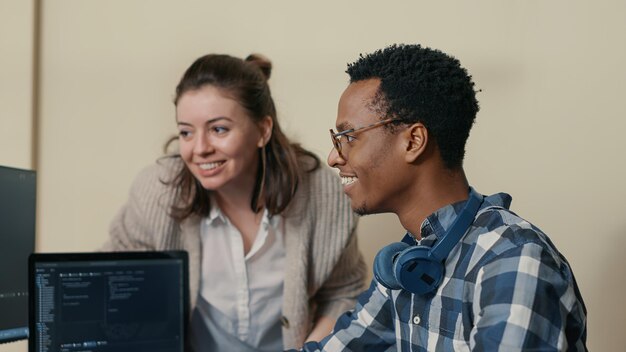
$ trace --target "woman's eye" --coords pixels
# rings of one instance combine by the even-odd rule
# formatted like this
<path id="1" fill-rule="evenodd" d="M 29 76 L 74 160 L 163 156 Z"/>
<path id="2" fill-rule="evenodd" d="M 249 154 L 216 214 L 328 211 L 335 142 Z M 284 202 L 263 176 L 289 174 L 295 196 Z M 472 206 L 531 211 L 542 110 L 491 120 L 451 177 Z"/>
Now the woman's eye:
<path id="1" fill-rule="evenodd" d="M 186 139 L 184 138 L 188 138 L 191 134 L 192 133 L 188 131 L 184 131 L 183 130 L 179 131 L 179 137 Z"/>
<path id="2" fill-rule="evenodd" d="M 226 127 L 220 126 L 215 126 L 210 129 L 216 134 L 223 134 L 229 131 L 228 130 Z"/>

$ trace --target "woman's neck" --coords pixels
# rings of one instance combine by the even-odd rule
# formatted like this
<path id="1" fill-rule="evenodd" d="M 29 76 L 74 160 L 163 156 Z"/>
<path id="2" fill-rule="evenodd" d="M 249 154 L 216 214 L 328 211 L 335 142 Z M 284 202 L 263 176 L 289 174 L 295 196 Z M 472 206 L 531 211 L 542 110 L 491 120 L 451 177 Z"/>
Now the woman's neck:
<path id="1" fill-rule="evenodd" d="M 263 217 L 264 211 L 254 212 L 250 206 L 251 198 L 251 194 L 237 195 L 231 194 L 227 197 L 217 192 L 215 199 L 223 215 L 227 217 L 232 225 L 239 230 L 242 237 L 244 254 L 249 252 L 256 238 Z"/>

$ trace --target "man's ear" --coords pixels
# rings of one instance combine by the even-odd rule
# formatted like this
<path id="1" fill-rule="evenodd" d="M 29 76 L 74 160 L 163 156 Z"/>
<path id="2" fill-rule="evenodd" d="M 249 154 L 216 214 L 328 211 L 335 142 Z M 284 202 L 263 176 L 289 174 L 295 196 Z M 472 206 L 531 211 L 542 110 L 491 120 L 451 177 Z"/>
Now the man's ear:
<path id="1" fill-rule="evenodd" d="M 258 124 L 260 131 L 261 135 L 257 144 L 258 147 L 261 148 L 265 146 L 268 142 L 272 135 L 273 127 L 273 121 L 271 117 L 269 116 L 265 116 Z"/>
<path id="2" fill-rule="evenodd" d="M 421 123 L 415 123 L 408 127 L 403 133 L 405 149 L 405 159 L 408 163 L 412 163 L 416 161 L 425 151 L 428 144 L 428 131 L 425 126 Z"/>

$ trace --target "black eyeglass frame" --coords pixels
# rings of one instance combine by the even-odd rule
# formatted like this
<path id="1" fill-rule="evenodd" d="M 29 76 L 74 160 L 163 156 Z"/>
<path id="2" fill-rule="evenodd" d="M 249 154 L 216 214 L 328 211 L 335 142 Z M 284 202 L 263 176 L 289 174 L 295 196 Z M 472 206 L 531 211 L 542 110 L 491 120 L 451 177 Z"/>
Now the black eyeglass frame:
<path id="1" fill-rule="evenodd" d="M 367 129 L 373 128 L 385 125 L 389 123 L 396 122 L 403 122 L 403 119 L 391 118 L 387 118 L 389 119 L 384 119 L 368 125 L 356 128 L 349 129 L 341 132 L 336 133 L 333 129 L 330 129 L 330 134 L 333 145 L 338 154 L 342 159 L 345 156 L 342 153 L 342 146 L 341 137 L 349 133 L 353 133 Z"/>

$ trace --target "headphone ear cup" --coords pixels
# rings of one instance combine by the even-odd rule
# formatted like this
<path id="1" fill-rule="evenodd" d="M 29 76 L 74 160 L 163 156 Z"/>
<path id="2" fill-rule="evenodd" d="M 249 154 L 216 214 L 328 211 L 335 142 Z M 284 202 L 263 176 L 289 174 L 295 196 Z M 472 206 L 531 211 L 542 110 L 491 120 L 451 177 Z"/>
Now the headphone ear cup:
<path id="1" fill-rule="evenodd" d="M 396 278 L 394 273 L 395 261 L 400 253 L 410 246 L 408 244 L 401 242 L 397 242 L 386 246 L 379 251 L 375 257 L 373 266 L 374 276 L 378 282 L 382 284 L 384 287 L 395 290 L 402 289 L 402 287 Z"/>
<path id="2" fill-rule="evenodd" d="M 422 246 L 414 246 L 402 252 L 397 258 L 393 266 L 393 275 L 396 279 L 399 285 L 405 290 L 418 295 L 423 295 L 432 292 L 437 289 L 444 275 L 444 267 L 442 263 L 431 256 L 431 248 Z"/>

